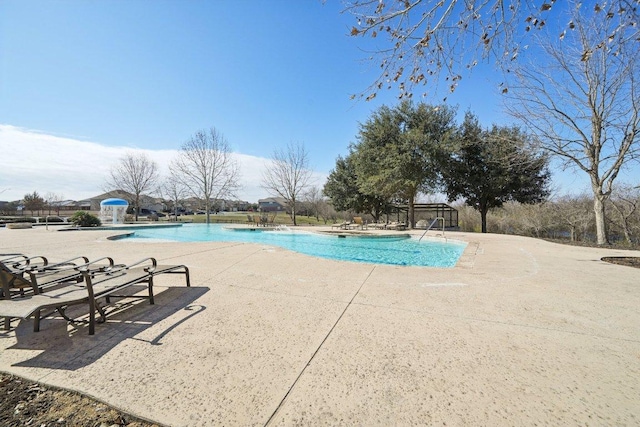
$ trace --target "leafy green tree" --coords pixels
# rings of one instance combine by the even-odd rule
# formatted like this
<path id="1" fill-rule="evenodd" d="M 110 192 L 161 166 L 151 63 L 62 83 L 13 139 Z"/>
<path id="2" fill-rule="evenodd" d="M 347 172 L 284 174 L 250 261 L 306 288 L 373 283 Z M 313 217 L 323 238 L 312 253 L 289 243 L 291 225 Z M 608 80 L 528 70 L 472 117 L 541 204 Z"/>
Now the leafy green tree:
<path id="1" fill-rule="evenodd" d="M 640 0 L 577 1 L 457 0 L 440 1 L 418 0 L 389 0 L 385 1 L 345 0 L 346 8 L 356 19 L 350 35 L 357 37 L 375 38 L 375 48 L 366 55 L 379 66 L 380 74 L 361 95 L 371 100 L 382 89 L 398 89 L 400 98 L 410 98 L 418 89 L 424 96 L 444 85 L 453 92 L 466 74 L 473 79 L 470 71 L 478 64 L 484 63 L 503 73 L 504 79 L 499 85 L 509 112 L 524 124 L 550 152 L 571 167 L 588 175 L 593 196 L 597 244 L 608 244 L 606 205 L 620 172 L 640 155 Z"/>
<path id="2" fill-rule="evenodd" d="M 371 214 L 377 222 L 388 203 L 385 199 L 374 194 L 366 194 L 360 190 L 358 183 L 358 179 L 355 167 L 354 156 L 355 155 L 351 154 L 345 158 L 338 157 L 335 168 L 331 172 L 325 185 L 323 191 L 326 196 L 330 198 L 332 206 L 339 211 L 346 211 L 351 210 L 355 212 L 366 212 Z"/>
<path id="3" fill-rule="evenodd" d="M 535 203 L 543 201 L 548 195 L 548 183 L 550 176 L 548 169 L 548 158 L 536 149 L 526 134 L 516 127 L 501 127 L 494 125 L 490 130 L 483 130 L 472 113 L 467 112 L 463 123 L 451 139 L 453 144 L 450 156 L 442 162 L 443 185 L 450 201 L 462 198 L 466 204 L 473 207 L 481 213 L 482 233 L 487 233 L 487 212 L 492 208 L 502 206 L 505 201 L 517 201 L 523 203 Z"/>
<path id="4" fill-rule="evenodd" d="M 403 101 L 400 105 L 394 108 L 383 106 L 375 112 L 369 120 L 360 126 L 358 141 L 353 147 L 355 159 L 358 187 L 363 194 L 374 194 L 387 200 L 401 200 L 408 204 L 410 225 L 414 227 L 414 203 L 419 192 L 432 192 L 437 185 L 438 176 L 437 159 L 445 136 L 454 128 L 455 109 L 445 105 L 433 106 L 422 103 L 416 105 L 409 101 Z"/>
<path id="5" fill-rule="evenodd" d="M 45 208 L 45 202 L 44 198 L 39 195 L 35 190 L 32 194 L 26 194 L 23 199 L 25 209 L 30 210 L 32 215 L 34 214 L 34 211 L 39 211 Z"/>

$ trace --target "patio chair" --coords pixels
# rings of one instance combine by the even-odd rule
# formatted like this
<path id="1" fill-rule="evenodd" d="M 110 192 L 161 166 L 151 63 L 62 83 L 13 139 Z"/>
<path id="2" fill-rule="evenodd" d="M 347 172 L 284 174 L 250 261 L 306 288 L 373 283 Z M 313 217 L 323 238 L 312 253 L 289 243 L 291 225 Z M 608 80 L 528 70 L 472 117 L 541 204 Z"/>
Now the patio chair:
<path id="1" fill-rule="evenodd" d="M 190 287 L 189 269 L 184 265 L 158 265 L 154 258 L 147 258 L 127 266 L 120 265 L 104 268 L 95 268 L 94 261 L 72 269 L 82 274 L 82 281 L 77 283 L 60 283 L 58 287 L 46 292 L 0 300 L 0 316 L 7 318 L 20 318 L 24 319 L 34 316 L 34 332 L 38 332 L 40 328 L 40 320 L 57 312 L 66 320 L 70 322 L 78 322 L 66 315 L 65 310 L 71 305 L 87 304 L 89 309 L 89 335 L 95 334 L 96 310 L 100 316 L 100 323 L 105 322 L 107 314 L 97 299 L 104 298 L 106 303 L 110 303 L 111 298 L 148 298 L 150 303 L 154 305 L 153 282 L 154 277 L 161 274 L 184 274 L 186 281 L 186 286 Z M 146 283 L 148 294 L 143 296 L 130 295 L 118 293 L 129 287 L 142 283 Z M 5 330 L 9 329 L 9 323 L 5 320 Z M 16 280 L 19 276 L 10 272 Z M 45 310 L 52 310 L 46 314 L 41 314 Z"/>

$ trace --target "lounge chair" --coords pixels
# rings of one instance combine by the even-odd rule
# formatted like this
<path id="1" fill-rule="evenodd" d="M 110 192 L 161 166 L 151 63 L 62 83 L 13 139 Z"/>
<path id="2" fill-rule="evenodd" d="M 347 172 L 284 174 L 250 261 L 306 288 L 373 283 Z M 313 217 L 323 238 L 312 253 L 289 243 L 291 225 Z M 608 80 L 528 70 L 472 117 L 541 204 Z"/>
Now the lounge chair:
<path id="1" fill-rule="evenodd" d="M 41 256 L 30 257 L 24 254 L 20 253 L 15 253 L 13 254 L 4 254 L 0 255 L 0 261 L 6 265 L 12 268 L 23 268 L 29 265 L 35 266 L 39 265 L 43 266 L 48 264 L 48 258 Z"/>
<path id="2" fill-rule="evenodd" d="M 23 258 L 28 258 L 27 256 L 21 253 L 9 253 L 5 254 L 0 254 L 0 261 L 4 262 L 5 261 L 11 261 L 20 258 L 25 259 Z"/>
<path id="3" fill-rule="evenodd" d="M 23 296 L 27 293 L 31 292 L 35 294 L 42 292 L 48 287 L 67 281 L 74 281 L 78 282 L 82 280 L 82 274 L 73 268 L 89 263 L 88 257 L 78 257 L 64 261 L 55 263 L 50 263 L 46 257 L 42 256 L 28 257 L 25 254 L 18 257 L 10 258 L 0 261 L 0 298 L 9 299 L 12 292 L 18 292 Z M 105 259 L 110 261 L 109 265 L 103 267 L 113 267 L 113 260 L 106 258 Z"/>
<path id="4" fill-rule="evenodd" d="M 0 263 L 0 299 L 9 300 L 13 298 L 22 298 L 39 294 L 51 288 L 56 288 L 69 283 L 78 283 L 83 281 L 82 273 L 77 268 L 89 264 L 89 260 L 85 257 L 80 257 L 57 263 L 49 263 L 48 259 L 42 256 L 30 257 L 22 255 L 18 258 L 12 258 L 13 263 L 9 263 L 7 259 Z M 114 261 L 110 258 L 101 258 L 91 263 L 94 271 L 104 271 L 114 267 Z M 9 329 L 11 316 L 4 316 L 5 329 Z M 83 261 L 78 263 L 78 259 Z"/>
<path id="5" fill-rule="evenodd" d="M 80 304 L 88 304 L 89 310 L 89 335 L 95 334 L 96 310 L 100 316 L 100 322 L 106 321 L 106 313 L 97 300 L 104 297 L 108 304 L 111 297 L 126 298 L 148 298 L 150 303 L 154 305 L 153 278 L 161 274 L 184 274 L 186 281 L 186 286 L 190 286 L 189 269 L 183 265 L 177 265 L 159 266 L 154 258 L 148 258 L 127 266 L 121 265 L 106 268 L 102 267 L 98 268 L 91 262 L 72 269 L 82 274 L 82 282 L 77 283 L 59 282 L 57 287 L 43 293 L 35 293 L 35 286 L 33 295 L 20 296 L 9 299 L 0 300 L 0 316 L 7 318 L 23 318 L 34 317 L 34 332 L 38 332 L 40 327 L 40 320 L 56 312 L 69 321 L 74 322 L 64 313 L 67 307 Z M 147 283 L 148 295 L 143 296 L 119 295 L 119 292 L 133 285 Z M 45 310 L 53 310 L 45 315 L 41 312 Z M 9 324 L 6 320 L 4 329 L 9 329 Z M 21 276 L 11 273 L 16 280 Z"/>
<path id="6" fill-rule="evenodd" d="M 346 229 L 350 226 L 351 222 L 349 221 L 345 221 L 341 223 L 332 224 L 331 226 L 332 230 L 333 228 Z"/>
<path id="7" fill-rule="evenodd" d="M 353 220 L 353 224 L 349 227 L 352 228 L 359 228 L 362 230 L 367 229 L 367 223 L 363 221 L 362 217 L 354 217 Z"/>
<path id="8" fill-rule="evenodd" d="M 407 227 L 406 226 L 404 222 L 395 222 L 395 221 L 388 224 L 387 223 L 386 229 L 395 230 L 403 230 Z"/>

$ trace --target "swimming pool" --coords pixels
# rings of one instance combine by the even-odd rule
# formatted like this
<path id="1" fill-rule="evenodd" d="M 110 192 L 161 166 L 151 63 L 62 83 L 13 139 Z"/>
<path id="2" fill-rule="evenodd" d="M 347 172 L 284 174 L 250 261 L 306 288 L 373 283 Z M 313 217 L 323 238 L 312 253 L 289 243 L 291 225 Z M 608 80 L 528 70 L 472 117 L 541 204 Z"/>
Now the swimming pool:
<path id="1" fill-rule="evenodd" d="M 248 242 L 276 246 L 312 256 L 347 261 L 396 265 L 444 267 L 453 267 L 466 247 L 466 242 L 451 241 L 445 242 L 426 239 L 419 241 L 416 237 L 398 236 L 363 237 L 350 235 L 342 238 L 335 234 L 322 234 L 298 230 L 284 229 L 274 231 L 244 228 L 231 228 L 216 224 L 186 224 L 181 227 L 137 229 L 132 237 L 125 239 L 132 242 L 159 241 L 194 242 L 216 241 L 221 242 Z"/>

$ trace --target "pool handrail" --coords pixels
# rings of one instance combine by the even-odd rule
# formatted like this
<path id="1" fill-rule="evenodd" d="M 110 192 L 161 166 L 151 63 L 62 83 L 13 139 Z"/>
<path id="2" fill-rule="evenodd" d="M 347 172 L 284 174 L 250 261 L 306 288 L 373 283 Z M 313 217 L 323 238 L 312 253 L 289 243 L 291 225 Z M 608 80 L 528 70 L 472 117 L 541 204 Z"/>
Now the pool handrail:
<path id="1" fill-rule="evenodd" d="M 439 220 L 443 221 L 442 222 L 442 236 L 447 242 L 447 239 L 445 235 L 445 218 L 443 217 L 436 217 L 431 223 L 425 230 L 421 237 L 419 239 L 420 242 L 422 239 L 426 234 L 434 225 Z"/>

